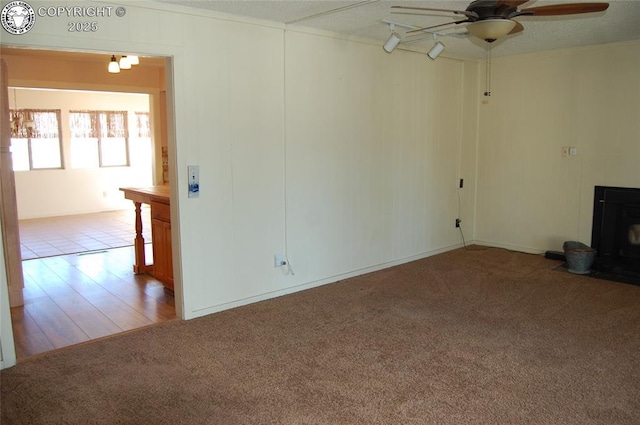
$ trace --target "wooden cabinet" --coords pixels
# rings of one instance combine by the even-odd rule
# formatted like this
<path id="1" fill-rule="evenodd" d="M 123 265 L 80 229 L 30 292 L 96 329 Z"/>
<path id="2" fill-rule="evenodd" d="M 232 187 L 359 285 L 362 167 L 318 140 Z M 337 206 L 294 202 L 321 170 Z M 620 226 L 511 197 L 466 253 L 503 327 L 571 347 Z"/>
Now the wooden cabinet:
<path id="1" fill-rule="evenodd" d="M 173 290 L 174 286 L 173 275 L 171 230 L 170 213 L 169 205 L 151 201 L 151 216 L 153 259 L 152 275 L 164 283 L 166 287 Z"/>

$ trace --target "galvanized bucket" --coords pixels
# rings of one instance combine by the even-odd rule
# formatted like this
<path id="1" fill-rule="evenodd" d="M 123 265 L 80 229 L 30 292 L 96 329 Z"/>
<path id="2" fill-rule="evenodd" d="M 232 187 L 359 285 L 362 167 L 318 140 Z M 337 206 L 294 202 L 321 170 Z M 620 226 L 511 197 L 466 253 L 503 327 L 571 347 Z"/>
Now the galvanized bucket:
<path id="1" fill-rule="evenodd" d="M 589 274 L 597 252 L 596 250 L 580 242 L 572 241 L 568 241 L 563 244 L 564 252 L 569 272 L 577 274 Z"/>

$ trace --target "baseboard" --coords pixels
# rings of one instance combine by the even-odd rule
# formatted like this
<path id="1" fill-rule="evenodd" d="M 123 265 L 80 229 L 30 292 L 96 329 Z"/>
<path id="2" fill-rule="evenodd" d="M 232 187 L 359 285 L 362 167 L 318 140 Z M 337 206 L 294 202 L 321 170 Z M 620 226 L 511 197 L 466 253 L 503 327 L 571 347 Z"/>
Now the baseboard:
<path id="1" fill-rule="evenodd" d="M 192 312 L 185 312 L 185 319 L 187 320 L 208 315 L 254 303 L 291 294 L 298 292 L 333 283 L 346 279 L 378 271 L 425 258 L 460 248 L 464 245 L 460 243 L 403 258 L 360 269 L 314 281 L 292 286 L 279 290 L 245 298 L 226 303 L 200 309 L 193 310 Z"/>
<path id="2" fill-rule="evenodd" d="M 516 245 L 510 244 L 506 244 L 497 242 L 480 240 L 477 240 L 473 243 L 480 245 L 488 246 L 490 247 L 501 248 L 506 249 L 512 251 L 516 251 L 531 254 L 544 254 L 545 250 L 542 250 L 534 248 Z"/>
<path id="3" fill-rule="evenodd" d="M 0 370 L 1 370 L 15 366 L 17 363 L 15 359 L 10 359 L 9 361 L 5 361 L 4 359 L 2 360 L 0 360 Z"/>

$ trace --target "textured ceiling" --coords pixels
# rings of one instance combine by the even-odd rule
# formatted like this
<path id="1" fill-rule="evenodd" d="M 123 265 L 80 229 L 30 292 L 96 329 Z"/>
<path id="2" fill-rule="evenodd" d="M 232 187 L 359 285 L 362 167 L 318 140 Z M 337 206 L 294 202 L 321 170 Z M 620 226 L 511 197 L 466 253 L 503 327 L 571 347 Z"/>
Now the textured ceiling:
<path id="1" fill-rule="evenodd" d="M 389 27 L 384 20 L 421 28 L 461 19 L 459 15 L 444 13 L 431 13 L 422 15 L 393 13 L 391 5 L 404 5 L 461 10 L 465 10 L 470 1 L 451 0 L 447 1 L 410 1 L 364 0 L 360 1 L 250 0 L 218 1 L 214 0 L 154 0 L 158 2 L 188 7 L 186 10 L 200 9 L 267 20 L 285 24 L 290 28 L 305 27 L 342 34 L 347 36 L 375 40 L 382 45 L 389 35 Z M 517 17 L 524 26 L 524 31 L 493 43 L 492 48 L 493 57 L 572 47 L 602 44 L 640 39 L 640 0 L 609 0 L 610 6 L 606 12 L 556 17 Z M 462 24 L 447 31 L 442 31 L 438 39 L 446 45 L 444 56 L 468 58 L 484 58 L 486 43 L 472 37 L 461 35 L 466 32 Z M 433 44 L 433 36 L 429 34 L 407 35 L 408 29 L 396 25 L 396 30 L 404 39 L 399 47 L 427 52 Z M 576 0 L 556 1 L 537 1 L 531 0 L 520 8 L 563 3 L 582 3 Z"/>

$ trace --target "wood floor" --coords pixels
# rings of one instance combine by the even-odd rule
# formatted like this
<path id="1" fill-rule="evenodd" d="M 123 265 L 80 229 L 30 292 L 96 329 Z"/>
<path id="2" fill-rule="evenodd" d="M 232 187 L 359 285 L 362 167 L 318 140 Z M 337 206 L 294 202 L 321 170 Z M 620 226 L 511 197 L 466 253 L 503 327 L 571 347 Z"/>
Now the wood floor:
<path id="1" fill-rule="evenodd" d="M 108 250 L 36 259 L 23 261 L 24 289 L 24 306 L 11 309 L 17 360 L 36 354 L 72 345 L 173 319 L 176 318 L 173 293 L 164 289 L 162 284 L 148 275 L 133 275 L 132 268 L 134 257 L 133 246 Z"/>

